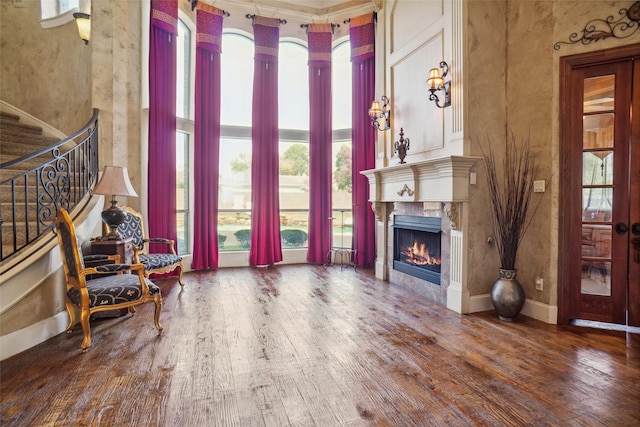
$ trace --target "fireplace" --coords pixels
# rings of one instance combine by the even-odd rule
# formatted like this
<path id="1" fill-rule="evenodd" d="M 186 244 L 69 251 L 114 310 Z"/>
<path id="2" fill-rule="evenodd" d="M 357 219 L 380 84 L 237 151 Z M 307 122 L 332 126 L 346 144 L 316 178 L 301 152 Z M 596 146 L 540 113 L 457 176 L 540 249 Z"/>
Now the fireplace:
<path id="1" fill-rule="evenodd" d="M 401 215 L 395 215 L 393 227 L 394 231 L 393 260 L 393 269 L 427 281 L 437 285 L 441 284 L 441 217 L 428 217 Z"/>

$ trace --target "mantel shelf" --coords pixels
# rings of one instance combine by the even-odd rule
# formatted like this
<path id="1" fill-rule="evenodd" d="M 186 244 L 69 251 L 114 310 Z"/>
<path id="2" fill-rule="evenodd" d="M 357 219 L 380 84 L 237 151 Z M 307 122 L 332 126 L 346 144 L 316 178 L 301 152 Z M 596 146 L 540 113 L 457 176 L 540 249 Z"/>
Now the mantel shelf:
<path id="1" fill-rule="evenodd" d="M 370 187 L 370 202 L 468 202 L 469 192 L 470 171 L 483 157 L 459 156 L 450 156 L 437 159 L 395 165 L 382 168 L 367 170 L 359 172 L 368 178 Z"/>

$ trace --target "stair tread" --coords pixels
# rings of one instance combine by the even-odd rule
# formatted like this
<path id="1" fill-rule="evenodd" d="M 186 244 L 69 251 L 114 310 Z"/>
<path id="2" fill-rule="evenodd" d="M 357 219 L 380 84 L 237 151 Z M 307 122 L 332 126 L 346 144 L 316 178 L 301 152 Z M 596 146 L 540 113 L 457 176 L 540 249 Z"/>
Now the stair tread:
<path id="1" fill-rule="evenodd" d="M 20 116 L 11 113 L 5 112 L 0 112 L 0 116 L 2 120 L 6 120 L 10 121 L 17 122 L 20 120 Z"/>

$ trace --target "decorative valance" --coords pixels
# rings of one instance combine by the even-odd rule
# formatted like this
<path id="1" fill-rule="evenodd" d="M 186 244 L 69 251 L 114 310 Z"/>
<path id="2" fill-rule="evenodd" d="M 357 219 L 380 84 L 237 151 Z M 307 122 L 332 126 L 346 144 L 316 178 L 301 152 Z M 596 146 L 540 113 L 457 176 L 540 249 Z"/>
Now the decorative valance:
<path id="1" fill-rule="evenodd" d="M 309 67 L 324 68 L 331 66 L 332 40 L 332 35 L 333 31 L 332 24 L 328 23 L 326 24 L 309 24 L 307 28 L 309 52 L 309 59 L 308 63 Z"/>
<path id="2" fill-rule="evenodd" d="M 157 27 L 158 27 L 171 34 L 177 34 L 178 10 L 178 4 L 177 0 L 151 0 L 151 25 Z"/>
<path id="3" fill-rule="evenodd" d="M 197 5 L 196 28 L 196 47 L 210 52 L 221 53 L 221 41 L 223 26 L 224 11 L 200 1 Z"/>
<path id="4" fill-rule="evenodd" d="M 277 62 L 278 57 L 279 37 L 279 27 L 281 22 L 279 19 L 257 16 L 253 16 L 253 23 L 255 46 L 255 59 L 271 62 Z"/>
<path id="5" fill-rule="evenodd" d="M 375 56 L 375 39 L 374 16 L 373 14 L 367 14 L 350 19 L 349 25 L 350 25 L 349 31 L 351 47 L 351 61 L 358 63 L 363 62 Z"/>

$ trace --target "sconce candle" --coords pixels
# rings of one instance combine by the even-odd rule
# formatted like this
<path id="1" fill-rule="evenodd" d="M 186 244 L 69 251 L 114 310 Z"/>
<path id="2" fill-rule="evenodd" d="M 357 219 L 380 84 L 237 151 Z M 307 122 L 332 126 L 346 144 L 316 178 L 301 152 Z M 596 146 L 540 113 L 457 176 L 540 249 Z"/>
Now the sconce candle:
<path id="1" fill-rule="evenodd" d="M 448 75 L 449 68 L 447 63 L 445 61 L 441 61 L 439 65 L 443 72 L 441 76 L 438 68 L 434 68 L 430 69 L 429 76 L 426 82 L 429 87 L 429 100 L 435 102 L 438 108 L 444 108 L 451 105 L 450 90 L 451 81 L 445 82 L 444 78 Z M 443 103 L 441 106 L 439 97 L 435 93 L 439 91 L 443 92 Z"/>
<path id="2" fill-rule="evenodd" d="M 390 129 L 390 115 L 389 100 L 384 94 L 381 98 L 383 105 L 381 108 L 379 102 L 374 100 L 369 111 L 369 115 L 372 119 L 372 126 L 376 127 L 380 131 L 384 131 Z M 379 120 L 384 118 L 384 123 L 380 123 Z"/>

